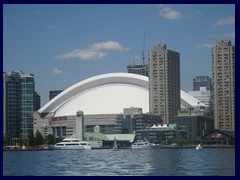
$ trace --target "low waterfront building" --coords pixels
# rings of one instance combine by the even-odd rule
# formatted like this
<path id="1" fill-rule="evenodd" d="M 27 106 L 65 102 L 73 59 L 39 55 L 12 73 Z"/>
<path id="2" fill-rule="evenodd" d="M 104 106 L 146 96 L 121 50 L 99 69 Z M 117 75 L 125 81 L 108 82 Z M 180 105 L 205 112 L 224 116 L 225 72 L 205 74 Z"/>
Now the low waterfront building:
<path id="1" fill-rule="evenodd" d="M 177 127 L 178 137 L 182 138 L 189 139 L 193 140 L 200 139 L 204 136 L 210 132 L 214 129 L 214 122 L 213 118 L 205 116 L 193 115 L 182 115 L 177 117 Z"/>
<path id="2" fill-rule="evenodd" d="M 149 126 L 146 128 L 141 130 L 142 135 L 142 139 L 146 139 L 151 142 L 162 143 L 167 142 L 171 140 L 176 138 L 177 136 L 177 131 L 176 124 L 162 124 L 156 125 L 154 124 L 153 126 Z"/>
<path id="3" fill-rule="evenodd" d="M 205 144 L 203 145 L 215 146 L 219 146 L 224 147 L 222 146 L 231 147 L 235 147 L 235 131 L 231 131 L 221 130 L 214 129 L 214 130 L 210 132 L 204 136 L 202 138 L 200 141 L 195 141 L 195 144 L 200 143 Z"/>

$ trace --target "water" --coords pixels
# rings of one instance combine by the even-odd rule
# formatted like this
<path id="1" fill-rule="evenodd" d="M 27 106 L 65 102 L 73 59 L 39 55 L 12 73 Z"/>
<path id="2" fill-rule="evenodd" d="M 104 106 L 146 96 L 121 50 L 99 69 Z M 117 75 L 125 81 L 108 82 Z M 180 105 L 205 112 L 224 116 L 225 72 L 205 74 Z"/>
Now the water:
<path id="1" fill-rule="evenodd" d="M 207 148 L 198 151 L 193 148 L 174 148 L 170 149 L 162 148 L 157 149 L 143 149 L 139 150 L 131 149 L 121 149 L 118 151 L 113 151 L 112 149 L 92 150 L 60 150 L 38 151 L 3 151 L 3 175 L 6 176 L 110 176 L 114 175 L 121 176 L 235 176 L 235 148 Z"/>

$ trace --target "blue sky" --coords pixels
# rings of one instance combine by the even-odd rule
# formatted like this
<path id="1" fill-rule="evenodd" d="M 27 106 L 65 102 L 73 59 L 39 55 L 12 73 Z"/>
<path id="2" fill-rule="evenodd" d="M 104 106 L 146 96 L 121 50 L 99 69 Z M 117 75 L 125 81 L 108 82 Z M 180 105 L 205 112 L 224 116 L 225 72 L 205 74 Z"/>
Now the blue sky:
<path id="1" fill-rule="evenodd" d="M 142 63 L 141 56 L 141 52 L 143 49 L 143 35 L 145 31 L 145 48 L 146 63 L 148 51 L 153 49 L 158 44 L 166 44 L 168 49 L 176 51 L 180 53 L 181 90 L 192 91 L 192 81 L 195 76 L 203 75 L 212 76 L 211 49 L 219 40 L 228 39 L 235 45 L 235 5 L 227 4 L 203 4 L 199 5 L 195 4 L 175 4 L 157 5 L 153 4 L 133 5 L 114 5 L 102 4 L 96 5 L 78 4 L 68 5 L 20 4 L 16 5 L 12 4 L 5 4 L 3 7 L 3 71 L 21 70 L 26 73 L 32 73 L 35 77 L 35 89 L 41 96 L 42 106 L 48 101 L 48 94 L 50 90 L 54 90 L 65 89 L 74 84 L 80 81 L 93 76 L 106 73 L 119 72 L 127 72 L 126 66 L 132 63 L 134 58 L 136 63 Z"/>

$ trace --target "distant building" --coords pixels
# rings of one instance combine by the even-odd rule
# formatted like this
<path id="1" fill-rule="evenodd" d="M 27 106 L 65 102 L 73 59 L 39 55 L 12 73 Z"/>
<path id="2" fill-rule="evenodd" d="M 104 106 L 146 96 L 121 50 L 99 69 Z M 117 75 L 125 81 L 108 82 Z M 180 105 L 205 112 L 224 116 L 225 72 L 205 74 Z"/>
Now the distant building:
<path id="1" fill-rule="evenodd" d="M 128 65 L 127 68 L 128 73 L 132 73 L 145 76 L 149 77 L 148 76 L 148 65 L 146 64 L 131 64 L 133 65 Z"/>
<path id="2" fill-rule="evenodd" d="M 3 128 L 4 130 L 3 135 L 12 138 L 10 139 L 17 138 L 27 138 L 33 131 L 33 122 L 34 100 L 35 87 L 34 78 L 34 74 L 26 74 L 21 71 L 15 71 L 17 72 L 11 71 L 13 72 L 4 72 L 3 75 L 3 112 L 4 110 L 3 117 Z"/>
<path id="3" fill-rule="evenodd" d="M 235 131 L 235 46 L 231 46 L 231 41 L 227 40 L 223 40 L 219 42 L 218 41 L 217 45 L 212 48 L 212 58 L 213 76 L 212 74 L 213 80 L 213 99 L 214 117 L 215 129 L 231 131 Z"/>
<path id="4" fill-rule="evenodd" d="M 175 123 L 177 115 L 181 105 L 180 94 L 180 53 L 167 49 L 167 45 L 162 45 L 158 44 L 153 51 L 149 51 L 149 102 L 150 112 L 156 115 L 160 115 L 162 118 L 164 123 Z"/>
<path id="5" fill-rule="evenodd" d="M 211 89 L 212 85 L 211 78 L 207 76 L 198 76 L 194 78 L 193 81 L 193 91 L 200 91 L 200 87 L 206 87 L 206 90 L 210 91 L 212 88 Z"/>
<path id="6" fill-rule="evenodd" d="M 49 101 L 62 92 L 64 91 L 62 90 L 51 90 L 53 91 L 49 91 Z"/>
<path id="7" fill-rule="evenodd" d="M 192 95 L 194 97 L 200 101 L 198 102 L 204 103 L 208 109 L 209 108 L 211 107 L 211 94 L 210 90 L 207 90 L 206 87 L 199 87 L 201 88 L 197 91 L 189 91 L 188 94 Z"/>
<path id="8" fill-rule="evenodd" d="M 123 134 L 131 134 L 131 133 L 136 135 L 136 139 L 140 140 L 143 139 L 142 130 L 149 126 L 156 124 L 162 124 L 162 120 L 160 116 L 151 114 L 149 113 L 143 113 L 141 108 L 136 108 L 132 107 L 130 108 L 124 108 L 124 112 L 123 115 L 120 116 L 118 123 L 118 133 Z"/>
<path id="9" fill-rule="evenodd" d="M 34 92 L 34 111 L 38 111 L 36 110 L 40 109 L 41 105 L 41 99 L 40 95 L 36 92 Z"/>

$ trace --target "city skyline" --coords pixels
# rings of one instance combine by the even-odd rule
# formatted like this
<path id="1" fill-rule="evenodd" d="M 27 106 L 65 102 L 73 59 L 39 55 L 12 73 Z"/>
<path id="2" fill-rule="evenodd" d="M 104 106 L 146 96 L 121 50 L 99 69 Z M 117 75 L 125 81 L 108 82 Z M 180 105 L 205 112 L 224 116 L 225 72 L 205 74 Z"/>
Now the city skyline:
<path id="1" fill-rule="evenodd" d="M 145 53 L 145 63 L 148 63 L 148 52 L 154 48 L 158 44 L 166 44 L 169 49 L 180 53 L 180 67 L 181 89 L 187 91 L 192 91 L 192 81 L 194 77 L 205 75 L 211 77 L 212 75 L 211 52 L 214 45 L 220 40 L 227 39 L 231 41 L 233 46 L 235 46 L 235 4 L 192 5 L 182 4 L 175 5 L 173 4 L 161 5 L 148 4 L 140 5 L 90 5 L 84 4 L 66 5 L 53 5 L 3 4 L 3 71 L 11 71 L 20 70 L 26 73 L 34 74 L 35 80 L 35 90 L 41 97 L 41 106 L 48 102 L 49 91 L 65 89 L 82 80 L 96 75 L 115 72 L 127 72 L 126 66 L 133 63 L 133 58 L 136 64 L 142 63 L 141 53 L 143 49 Z M 145 46 L 143 35 L 145 31 Z"/>

